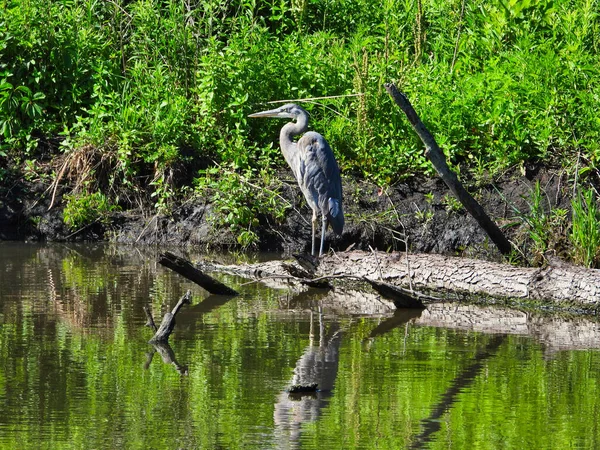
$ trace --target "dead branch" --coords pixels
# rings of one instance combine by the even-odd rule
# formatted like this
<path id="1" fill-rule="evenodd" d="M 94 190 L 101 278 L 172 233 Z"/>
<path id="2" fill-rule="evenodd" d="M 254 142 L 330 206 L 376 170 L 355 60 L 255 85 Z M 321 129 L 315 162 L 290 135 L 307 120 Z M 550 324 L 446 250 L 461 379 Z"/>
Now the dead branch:
<path id="1" fill-rule="evenodd" d="M 185 295 L 181 298 L 171 312 L 165 314 L 161 323 L 153 338 L 148 342 L 153 344 L 158 343 L 167 343 L 169 337 L 173 330 L 176 323 L 175 317 L 183 305 L 187 304 L 191 304 L 191 291 L 188 290 Z M 152 325 L 154 322 L 152 319 Z"/>
<path id="2" fill-rule="evenodd" d="M 215 279 L 205 274 L 201 271 L 193 266 L 190 262 L 167 251 L 166 253 L 160 254 L 158 262 L 181 275 L 191 281 L 197 284 L 212 294 L 233 296 L 238 295 L 238 292 Z"/>
<path id="3" fill-rule="evenodd" d="M 488 235 L 503 255 L 511 253 L 512 249 L 512 245 L 499 228 L 489 217 L 481 206 L 468 192 L 460 182 L 455 174 L 449 167 L 443 154 L 433 136 L 425 126 L 419 117 L 405 94 L 399 92 L 394 83 L 386 83 L 385 87 L 388 93 L 406 115 L 414 130 L 425 145 L 425 155 L 431 162 L 435 169 L 454 195 Z"/>

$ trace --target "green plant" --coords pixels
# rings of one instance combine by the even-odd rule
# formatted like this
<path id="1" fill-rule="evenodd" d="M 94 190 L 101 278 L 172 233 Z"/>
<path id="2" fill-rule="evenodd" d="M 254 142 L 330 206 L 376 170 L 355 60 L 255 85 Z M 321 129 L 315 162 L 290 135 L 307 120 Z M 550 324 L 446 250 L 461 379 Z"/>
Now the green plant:
<path id="1" fill-rule="evenodd" d="M 196 182 L 196 190 L 200 195 L 208 197 L 212 202 L 215 225 L 226 225 L 236 237 L 237 242 L 245 248 L 258 243 L 258 236 L 254 230 L 259 226 L 261 217 L 272 218 L 276 221 L 281 221 L 285 218 L 286 212 L 291 206 L 277 191 L 280 187 L 269 171 L 265 170 L 258 172 L 250 170 L 240 173 L 220 167 L 208 169 L 200 172 Z"/>
<path id="2" fill-rule="evenodd" d="M 448 214 L 456 213 L 462 210 L 463 206 L 461 202 L 453 195 L 449 194 L 445 194 L 441 201 L 445 206 L 446 210 Z"/>
<path id="3" fill-rule="evenodd" d="M 545 258 L 544 254 L 549 250 L 553 249 L 557 244 L 563 240 L 563 235 L 567 219 L 567 210 L 560 208 L 552 208 L 548 203 L 547 208 L 544 204 L 545 196 L 538 180 L 532 190 L 528 201 L 529 211 L 525 212 L 520 211 L 514 204 L 510 205 L 517 215 L 519 221 L 511 225 L 517 225 L 521 224 L 525 226 L 525 232 L 527 237 L 531 243 L 530 251 L 533 256 L 533 264 L 540 264 Z"/>
<path id="4" fill-rule="evenodd" d="M 434 213 L 431 209 L 423 210 L 417 208 L 417 210 L 415 213 L 415 218 L 420 222 L 421 222 L 426 225 L 430 223 L 433 219 L 434 215 Z"/>
<path id="5" fill-rule="evenodd" d="M 63 219 L 66 225 L 72 230 L 80 229 L 97 221 L 107 220 L 108 214 L 119 209 L 118 205 L 113 205 L 105 195 L 100 192 L 96 192 L 91 194 L 65 195 L 66 204 L 63 211 Z"/>
<path id="6" fill-rule="evenodd" d="M 572 226 L 570 236 L 571 241 L 573 245 L 573 258 L 577 263 L 582 264 L 588 267 L 598 267 L 600 260 L 600 213 L 594 193 L 593 189 L 589 188 L 578 192 L 571 202 L 572 208 Z"/>
<path id="7" fill-rule="evenodd" d="M 271 100 L 363 94 L 357 97 L 325 98 L 311 108 L 311 128 L 327 137 L 344 173 L 365 178 L 384 186 L 413 175 L 434 173 L 421 144 L 405 118 L 382 91 L 383 82 L 396 80 L 444 151 L 451 165 L 481 184 L 528 160 L 569 160 L 575 148 L 594 165 L 600 162 L 600 124 L 597 112 L 600 83 L 599 0 L 560 0 L 533 2 L 442 1 L 426 2 L 362 0 L 335 2 L 321 0 L 211 1 L 197 5 L 187 2 L 142 1 L 76 2 L 17 0 L 0 2 L 0 157 L 22 161 L 56 157 L 91 146 L 100 154 L 114 154 L 107 189 L 143 194 L 158 212 L 167 212 L 192 176 L 179 176 L 183 165 L 193 174 L 200 168 L 233 167 L 240 175 L 267 167 L 286 167 L 276 145 L 280 123 L 249 122 L 246 115 Z M 242 190 L 237 201 L 223 199 L 241 213 L 241 230 L 252 224 L 244 210 L 254 199 Z M 533 218 L 530 226 L 538 248 L 548 247 L 538 235 L 542 227 Z M 40 164 L 18 168 L 31 179 L 36 179 Z"/>
<path id="8" fill-rule="evenodd" d="M 18 86 L 14 86 L 7 80 L 11 73 L 5 73 L 4 79 L 0 81 L 0 133 L 6 139 L 10 139 L 17 136 L 21 123 L 26 119 L 33 121 L 42 116 L 42 107 L 41 102 L 46 96 L 41 92 L 37 92 L 33 93 L 27 86 L 22 85 Z"/>

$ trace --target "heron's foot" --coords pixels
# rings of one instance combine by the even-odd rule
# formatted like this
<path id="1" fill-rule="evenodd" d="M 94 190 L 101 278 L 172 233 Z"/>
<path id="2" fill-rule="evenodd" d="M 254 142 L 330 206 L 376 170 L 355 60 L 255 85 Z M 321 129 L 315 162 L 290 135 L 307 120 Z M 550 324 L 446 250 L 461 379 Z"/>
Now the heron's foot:
<path id="1" fill-rule="evenodd" d="M 301 254 L 295 254 L 291 255 L 297 260 L 298 264 L 308 272 L 312 274 L 317 270 L 319 263 L 319 257 L 305 253 Z"/>

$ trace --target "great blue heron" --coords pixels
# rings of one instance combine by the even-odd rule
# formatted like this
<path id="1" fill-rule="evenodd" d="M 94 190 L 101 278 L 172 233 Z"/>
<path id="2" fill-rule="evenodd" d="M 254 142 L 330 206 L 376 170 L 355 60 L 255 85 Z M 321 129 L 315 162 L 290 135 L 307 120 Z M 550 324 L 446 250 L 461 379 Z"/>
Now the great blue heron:
<path id="1" fill-rule="evenodd" d="M 322 217 L 322 229 L 319 256 L 323 254 L 325 235 L 328 223 L 337 235 L 341 235 L 344 225 L 344 217 L 342 207 L 342 188 L 339 168 L 329 145 L 321 134 L 311 131 L 307 132 L 309 115 L 304 109 L 295 104 L 287 104 L 278 108 L 252 114 L 248 117 L 270 117 L 295 119 L 295 122 L 290 122 L 283 126 L 280 132 L 280 146 L 285 159 L 292 170 L 297 181 L 307 201 L 313 212 L 312 221 L 312 255 L 315 256 L 315 238 L 317 219 L 319 212 Z M 304 132 L 306 132 L 296 143 L 292 138 Z"/>

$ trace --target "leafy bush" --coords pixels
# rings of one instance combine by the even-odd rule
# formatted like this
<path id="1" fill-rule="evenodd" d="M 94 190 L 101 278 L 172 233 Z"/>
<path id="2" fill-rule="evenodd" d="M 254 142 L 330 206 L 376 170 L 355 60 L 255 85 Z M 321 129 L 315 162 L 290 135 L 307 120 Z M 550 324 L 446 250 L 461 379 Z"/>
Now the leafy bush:
<path id="1" fill-rule="evenodd" d="M 117 205 L 112 205 L 106 196 L 100 192 L 96 192 L 91 194 L 85 194 L 65 196 L 66 204 L 63 211 L 63 219 L 66 225 L 72 230 L 76 230 L 82 228 L 95 222 L 107 219 L 108 214 L 119 209 Z"/>
<path id="2" fill-rule="evenodd" d="M 226 225 L 234 234 L 239 244 L 246 247 L 257 243 L 258 237 L 255 231 L 261 220 L 273 219 L 280 222 L 284 220 L 287 210 L 292 206 L 279 194 L 280 182 L 276 181 L 271 172 L 263 170 L 258 173 L 250 170 L 240 174 L 232 170 L 226 170 L 222 168 L 212 168 L 201 172 L 196 182 L 196 192 L 210 199 L 213 207 L 215 225 Z"/>
<path id="3" fill-rule="evenodd" d="M 434 173 L 409 125 L 382 89 L 383 82 L 395 81 L 408 97 L 454 166 L 464 174 L 497 173 L 531 159 L 567 159 L 578 151 L 596 166 L 600 160 L 600 38 L 599 0 L 543 0 L 536 2 L 501 2 L 478 0 L 467 2 L 450 1 L 298 0 L 284 2 L 277 0 L 215 0 L 182 2 L 151 0 L 96 2 L 44 0 L 0 0 L 0 154 L 24 160 L 38 157 L 44 148 L 56 153 L 55 136 L 62 138 L 62 152 L 90 145 L 117 156 L 112 182 L 147 192 L 158 210 L 165 211 L 178 188 L 192 181 L 190 176 L 173 176 L 174 168 L 189 168 L 189 174 L 218 165 L 234 168 L 239 173 L 285 164 L 276 144 L 280 122 L 247 120 L 248 113 L 265 108 L 266 101 L 363 93 L 359 96 L 325 99 L 306 104 L 312 115 L 311 127 L 328 138 L 344 173 L 370 178 L 383 186 L 416 173 Z"/>

